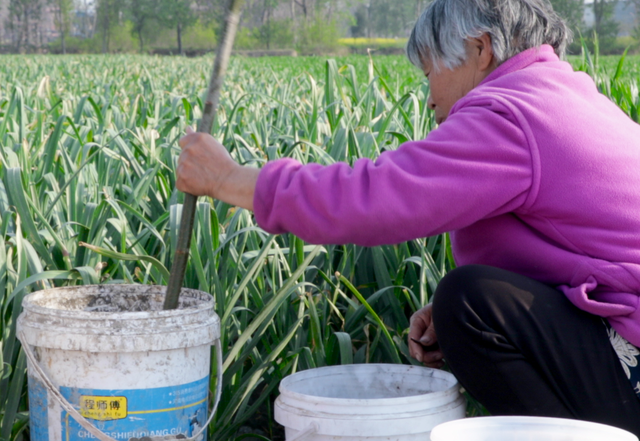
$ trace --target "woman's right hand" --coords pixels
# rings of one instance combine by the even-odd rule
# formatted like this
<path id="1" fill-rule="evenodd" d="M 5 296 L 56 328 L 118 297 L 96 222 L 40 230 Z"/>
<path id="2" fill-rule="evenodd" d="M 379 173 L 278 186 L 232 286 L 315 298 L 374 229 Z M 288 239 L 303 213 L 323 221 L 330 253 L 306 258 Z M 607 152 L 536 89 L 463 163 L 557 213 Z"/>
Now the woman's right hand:
<path id="1" fill-rule="evenodd" d="M 442 352 L 437 344 L 438 341 L 432 319 L 432 304 L 428 304 L 413 314 L 410 319 L 410 328 L 408 345 L 411 356 L 428 367 L 437 368 L 441 368 L 444 364 Z"/>
<path id="2" fill-rule="evenodd" d="M 187 134 L 180 139 L 179 144 L 182 149 L 177 168 L 176 186 L 180 191 L 197 196 L 209 196 L 240 207 L 252 210 L 254 193 L 259 169 L 239 165 L 231 157 L 225 148 L 209 134 L 195 132 L 187 126 Z"/>

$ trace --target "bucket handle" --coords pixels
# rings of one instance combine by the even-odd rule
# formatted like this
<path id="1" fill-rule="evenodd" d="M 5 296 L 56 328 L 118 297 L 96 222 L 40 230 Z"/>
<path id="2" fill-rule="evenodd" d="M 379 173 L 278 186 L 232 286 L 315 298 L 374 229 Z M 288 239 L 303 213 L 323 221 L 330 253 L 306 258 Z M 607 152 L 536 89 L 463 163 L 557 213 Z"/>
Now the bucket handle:
<path id="1" fill-rule="evenodd" d="M 319 431 L 319 427 L 317 423 L 318 422 L 312 421 L 305 429 L 297 434 L 292 438 L 291 439 L 287 439 L 287 441 L 302 441 L 309 437 L 310 436 L 317 433 Z"/>
<path id="2" fill-rule="evenodd" d="M 39 364 L 31 347 L 27 342 L 23 332 L 19 332 L 18 338 L 22 345 L 24 351 L 38 377 L 43 383 L 48 391 L 59 403 L 64 410 L 68 412 L 76 422 L 94 436 L 101 441 L 119 441 L 105 434 L 96 427 L 77 411 L 71 403 L 63 396 L 59 390 L 50 379 Z M 223 366 L 222 365 L 222 350 L 220 340 L 216 339 L 213 344 L 216 348 L 217 374 L 216 394 L 213 408 L 206 423 L 200 429 L 196 434 L 189 438 L 185 438 L 184 441 L 196 441 L 200 435 L 204 432 L 211 422 L 214 416 L 221 398 Z M 166 436 L 157 438 L 166 440 Z M 153 440 L 155 437 L 149 437 Z"/>

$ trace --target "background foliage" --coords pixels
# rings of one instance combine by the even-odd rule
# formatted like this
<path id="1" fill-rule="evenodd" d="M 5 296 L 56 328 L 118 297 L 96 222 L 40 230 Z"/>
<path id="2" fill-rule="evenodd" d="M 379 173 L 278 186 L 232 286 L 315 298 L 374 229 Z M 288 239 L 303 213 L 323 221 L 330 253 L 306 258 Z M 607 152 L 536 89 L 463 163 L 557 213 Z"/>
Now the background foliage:
<path id="1" fill-rule="evenodd" d="M 212 61 L 210 57 L 194 58 L 118 55 L 110 56 L 2 56 L 0 61 L 0 332 L 0 439 L 21 441 L 29 437 L 24 355 L 15 337 L 15 323 L 24 294 L 34 290 L 67 285 L 106 283 L 139 283 L 166 284 L 180 218 L 182 195 L 176 191 L 174 175 L 179 148 L 176 143 L 187 125 L 198 122 Z M 409 315 L 428 301 L 438 281 L 453 265 L 447 235 L 415 240 L 394 246 L 366 248 L 349 245 L 312 246 L 291 235 L 272 237 L 257 227 L 251 213 L 203 197 L 199 202 L 185 286 L 213 293 L 221 320 L 225 370 L 223 400 L 210 432 L 213 439 L 234 439 L 242 428 L 278 440 L 270 409 L 281 378 L 298 370 L 333 364 L 378 362 L 417 363 L 408 356 L 406 337 Z M 433 115 L 424 108 L 429 89 L 421 74 L 402 57 L 354 56 L 334 59 L 306 58 L 233 59 L 225 85 L 219 119 L 213 131 L 239 162 L 259 167 L 269 160 L 286 156 L 325 164 L 378 156 L 382 151 L 395 149 L 406 140 L 423 138 L 434 126 Z M 585 55 L 571 61 L 596 79 L 598 86 L 638 122 L 639 100 L 638 61 Z M 471 400 L 470 413 L 483 411 Z"/>
<path id="2" fill-rule="evenodd" d="M 109 53 L 129 52 L 197 55 L 214 49 L 228 0 L 0 0 L 0 52 Z M 246 0 L 241 19 L 241 27 L 237 49 L 254 50 L 295 49 L 301 54 L 343 54 L 354 47 L 339 45 L 340 37 L 367 38 L 369 48 L 379 48 L 374 39 L 383 38 L 406 40 L 417 18 L 431 0 Z M 640 0 L 550 0 L 554 8 L 566 21 L 577 37 L 570 49 L 575 55 L 580 52 L 579 34 L 588 39 L 593 51 L 593 33 L 599 35 L 601 52 L 621 54 L 627 47 L 633 52 L 640 52 Z"/>

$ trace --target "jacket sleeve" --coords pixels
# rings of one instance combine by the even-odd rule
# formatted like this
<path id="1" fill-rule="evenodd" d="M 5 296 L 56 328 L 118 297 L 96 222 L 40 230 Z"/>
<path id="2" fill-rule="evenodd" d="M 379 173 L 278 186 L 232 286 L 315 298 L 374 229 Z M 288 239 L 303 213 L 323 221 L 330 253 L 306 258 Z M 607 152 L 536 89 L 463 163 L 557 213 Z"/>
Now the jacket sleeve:
<path id="1" fill-rule="evenodd" d="M 397 150 L 385 152 L 375 161 L 360 159 L 351 166 L 343 162 L 325 166 L 314 163 L 303 165 L 293 159 L 282 159 L 267 163 L 260 172 L 254 198 L 254 209 L 257 222 L 266 231 L 276 234 L 290 232 L 311 243 L 339 244 L 350 243 L 367 246 L 397 243 L 461 228 L 480 220 L 515 210 L 525 202 L 532 180 L 532 161 L 526 136 L 508 110 L 494 101 L 480 105 L 466 106 L 454 113 L 424 140 L 404 143 Z"/>

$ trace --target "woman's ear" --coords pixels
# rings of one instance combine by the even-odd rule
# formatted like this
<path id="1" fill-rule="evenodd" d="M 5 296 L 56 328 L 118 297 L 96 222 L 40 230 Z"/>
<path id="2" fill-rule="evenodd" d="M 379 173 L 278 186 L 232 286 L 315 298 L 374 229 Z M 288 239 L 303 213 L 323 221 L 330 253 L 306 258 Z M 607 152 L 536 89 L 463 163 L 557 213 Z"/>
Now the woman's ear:
<path id="1" fill-rule="evenodd" d="M 469 40 L 473 54 L 476 59 L 478 69 L 481 71 L 493 70 L 495 67 L 495 59 L 491 42 L 491 38 L 489 34 L 485 33 L 480 36 Z"/>

